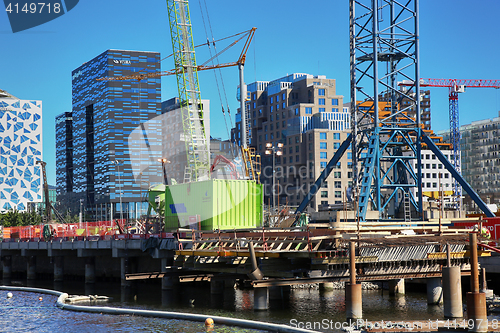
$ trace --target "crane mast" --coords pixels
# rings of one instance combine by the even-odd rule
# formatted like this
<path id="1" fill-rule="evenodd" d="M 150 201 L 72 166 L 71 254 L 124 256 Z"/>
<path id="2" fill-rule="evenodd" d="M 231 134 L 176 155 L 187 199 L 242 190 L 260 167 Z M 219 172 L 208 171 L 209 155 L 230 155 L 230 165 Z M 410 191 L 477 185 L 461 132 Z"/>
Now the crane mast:
<path id="1" fill-rule="evenodd" d="M 209 149 L 205 132 L 202 103 L 198 80 L 197 68 L 194 47 L 188 1 L 186 0 L 167 0 L 167 6 L 172 43 L 176 73 L 177 84 L 181 111 L 187 160 L 184 182 L 188 182 L 206 179 L 210 177 Z"/>
<path id="2" fill-rule="evenodd" d="M 449 89 L 449 112 L 450 134 L 450 143 L 452 144 L 453 152 L 453 165 L 458 173 L 461 173 L 461 156 L 459 115 L 458 94 L 465 92 L 465 88 L 491 88 L 500 89 L 500 80 L 480 79 L 453 79 L 421 78 L 419 82 L 421 87 L 444 87 Z M 455 204 L 456 208 L 461 209 L 462 188 L 456 179 L 454 182 L 454 188 Z M 397 84 L 401 86 L 413 87 L 415 82 L 406 80 Z"/>

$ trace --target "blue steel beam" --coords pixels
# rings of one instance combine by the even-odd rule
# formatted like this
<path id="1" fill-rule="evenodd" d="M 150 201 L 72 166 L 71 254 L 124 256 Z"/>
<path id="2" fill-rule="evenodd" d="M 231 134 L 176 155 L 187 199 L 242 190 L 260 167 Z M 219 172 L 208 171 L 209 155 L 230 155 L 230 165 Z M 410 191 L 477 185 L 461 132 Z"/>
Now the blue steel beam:
<path id="1" fill-rule="evenodd" d="M 303 200 L 299 206 L 296 211 L 296 220 L 298 217 L 309 203 L 333 169 L 342 156 L 349 146 L 352 138 L 352 134 L 349 135 L 336 152 L 325 168 L 320 175 L 312 187 L 311 187 L 309 192 Z"/>
<path id="2" fill-rule="evenodd" d="M 484 213 L 488 217 L 495 217 L 495 216 L 486 205 L 479 196 L 466 181 L 462 176 L 454 167 L 441 151 L 427 135 L 423 134 L 422 137 L 422 141 L 426 144 L 445 167 L 452 175 L 469 195 L 472 199 Z"/>

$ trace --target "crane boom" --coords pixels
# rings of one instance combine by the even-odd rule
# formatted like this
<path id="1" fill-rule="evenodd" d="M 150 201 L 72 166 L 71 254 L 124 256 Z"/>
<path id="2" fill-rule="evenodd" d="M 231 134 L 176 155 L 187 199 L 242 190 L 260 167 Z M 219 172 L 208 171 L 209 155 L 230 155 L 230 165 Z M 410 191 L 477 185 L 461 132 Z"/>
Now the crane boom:
<path id="1" fill-rule="evenodd" d="M 187 163 L 184 182 L 189 182 L 194 180 L 209 179 L 210 175 L 209 153 L 204 124 L 203 111 L 199 86 L 197 69 L 188 2 L 187 0 L 166 0 L 169 19 L 177 82 L 182 118 L 187 159 Z"/>
<path id="2" fill-rule="evenodd" d="M 453 164 L 455 169 L 459 174 L 461 173 L 460 148 L 460 130 L 459 119 L 458 94 L 465 92 L 465 88 L 491 88 L 500 89 L 500 80 L 476 79 L 447 79 L 425 78 L 421 78 L 419 82 L 421 87 L 444 87 L 449 88 L 449 111 L 450 133 L 450 142 L 453 147 Z M 454 194 L 456 198 L 456 206 L 461 209 L 461 199 L 462 189 L 456 180 L 454 183 Z M 413 87 L 416 83 L 412 81 L 403 81 L 397 84 L 400 86 L 408 86 Z"/>
<path id="3" fill-rule="evenodd" d="M 243 35 L 221 51 L 206 61 L 202 64 L 197 66 L 197 71 L 209 70 L 214 69 L 224 68 L 236 66 L 240 64 L 244 64 L 246 59 L 246 54 L 248 50 L 249 46 L 257 28 L 253 27 L 253 28 L 247 31 L 242 33 Z M 180 68 L 165 71 L 149 73 L 137 73 L 132 75 L 122 76 L 105 77 L 95 79 L 98 81 L 115 81 L 136 80 L 141 81 L 141 80 L 163 76 L 175 75 L 182 71 Z M 247 37 L 244 46 L 237 61 L 224 63 L 213 65 L 206 65 L 211 61 L 226 51 L 244 38 L 246 35 Z"/>

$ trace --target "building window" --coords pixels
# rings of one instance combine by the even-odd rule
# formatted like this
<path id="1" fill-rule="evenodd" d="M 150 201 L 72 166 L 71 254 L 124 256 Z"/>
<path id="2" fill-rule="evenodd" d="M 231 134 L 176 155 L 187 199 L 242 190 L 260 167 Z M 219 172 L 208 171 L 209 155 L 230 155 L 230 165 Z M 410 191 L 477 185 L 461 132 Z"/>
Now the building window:
<path id="1" fill-rule="evenodd" d="M 277 113 L 276 116 L 276 120 L 279 120 L 279 113 Z"/>
<path id="2" fill-rule="evenodd" d="M 332 108 L 332 112 L 339 112 L 339 109 L 337 108 Z"/>
<path id="3" fill-rule="evenodd" d="M 273 115 L 270 115 L 270 121 L 273 121 Z"/>
<path id="4" fill-rule="evenodd" d="M 327 138 L 327 133 L 320 133 L 320 140 L 326 140 Z"/>
<path id="5" fill-rule="evenodd" d="M 272 105 L 273 101 L 273 97 L 270 97 L 270 102 Z"/>
<path id="6" fill-rule="evenodd" d="M 299 152 L 299 147 L 297 144 L 295 151 L 298 152 Z"/>
<path id="7" fill-rule="evenodd" d="M 271 104 L 270 109 L 271 114 L 273 111 L 273 106 Z"/>
<path id="8" fill-rule="evenodd" d="M 326 181 L 325 180 L 321 186 L 321 188 L 328 188 L 328 182 Z"/>
<path id="9" fill-rule="evenodd" d="M 325 96 L 325 89 L 318 89 L 318 95 L 321 96 Z"/>
<path id="10" fill-rule="evenodd" d="M 325 108 L 319 108 L 319 112 L 322 113 L 326 112 L 325 111 Z"/>
<path id="11" fill-rule="evenodd" d="M 338 99 L 332 99 L 332 105 L 334 106 L 338 106 L 339 104 L 338 103 Z"/>
<path id="12" fill-rule="evenodd" d="M 335 171 L 334 174 L 334 178 L 341 178 L 341 172 L 339 171 Z M 326 163 L 325 161 L 324 163 Z"/>
<path id="13" fill-rule="evenodd" d="M 334 183 L 334 187 L 337 188 L 342 188 L 341 183 L 341 181 L 335 181 Z"/>
<path id="14" fill-rule="evenodd" d="M 268 138 L 268 134 L 265 134 L 265 139 L 267 142 Z"/>
<path id="15" fill-rule="evenodd" d="M 340 133 L 334 133 L 333 135 L 333 139 L 336 140 L 340 140 Z"/>
<path id="16" fill-rule="evenodd" d="M 289 153 L 292 154 L 293 152 L 293 147 L 289 147 Z"/>
<path id="17" fill-rule="evenodd" d="M 305 109 L 305 113 L 308 114 L 312 114 L 312 107 L 306 107 Z"/>
<path id="18" fill-rule="evenodd" d="M 286 107 L 286 102 L 282 102 L 282 109 L 285 109 Z"/>
<path id="19" fill-rule="evenodd" d="M 296 157 L 296 162 L 299 162 L 300 160 L 300 158 L 298 154 Z"/>
<path id="20" fill-rule="evenodd" d="M 321 198 L 327 198 L 328 196 L 328 191 L 321 191 Z"/>
<path id="21" fill-rule="evenodd" d="M 297 108 L 295 108 L 295 115 L 299 115 L 299 109 Z"/>
<path id="22" fill-rule="evenodd" d="M 326 168 L 327 164 L 327 162 L 320 162 L 320 168 L 322 169 Z"/>
<path id="23" fill-rule="evenodd" d="M 323 98 L 319 98 L 318 103 L 320 105 L 325 105 L 325 99 Z"/>
<path id="24" fill-rule="evenodd" d="M 298 143 L 299 143 L 299 136 L 296 136 L 295 138 L 295 142 Z"/>
<path id="25" fill-rule="evenodd" d="M 309 153 L 308 157 L 309 155 L 309 160 L 312 160 L 313 158 L 313 153 Z"/>
<path id="26" fill-rule="evenodd" d="M 289 159 L 289 163 L 293 163 L 293 156 L 290 156 Z"/>
<path id="27" fill-rule="evenodd" d="M 327 149 L 327 142 L 320 142 L 320 149 Z"/>
<path id="28" fill-rule="evenodd" d="M 342 197 L 341 192 L 342 191 L 335 191 L 335 198 L 341 198 Z"/>
<path id="29" fill-rule="evenodd" d="M 339 142 L 335 142 L 334 144 L 333 142 L 333 148 L 335 149 L 339 149 L 340 147 L 340 143 Z"/>
<path id="30" fill-rule="evenodd" d="M 327 159 L 327 152 L 320 152 L 320 159 Z"/>

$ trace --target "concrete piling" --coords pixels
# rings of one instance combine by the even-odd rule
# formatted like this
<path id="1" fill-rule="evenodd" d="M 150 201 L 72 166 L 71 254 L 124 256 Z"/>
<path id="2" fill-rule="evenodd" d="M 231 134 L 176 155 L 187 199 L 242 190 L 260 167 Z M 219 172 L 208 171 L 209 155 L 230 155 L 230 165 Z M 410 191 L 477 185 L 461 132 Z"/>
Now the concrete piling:
<path id="1" fill-rule="evenodd" d="M 162 279 L 162 290 L 173 290 L 178 286 L 179 280 L 178 276 L 164 276 Z M 172 271 L 167 267 L 171 267 L 173 264 L 173 258 L 162 258 L 161 261 L 161 272 L 166 273 Z"/>
<path id="2" fill-rule="evenodd" d="M 390 280 L 388 281 L 389 295 L 394 296 L 400 294 L 405 294 L 405 280 L 403 279 L 397 279 L 395 280 Z"/>
<path id="3" fill-rule="evenodd" d="M 120 261 L 121 267 L 120 265 L 121 271 L 120 269 L 121 283 L 121 287 L 130 287 L 131 285 L 130 281 L 127 281 L 126 278 L 126 274 L 130 273 L 130 265 L 129 258 L 123 257 L 119 259 L 121 260 Z"/>
<path id="4" fill-rule="evenodd" d="M 334 289 L 334 283 L 332 282 L 324 282 L 319 284 L 319 289 L 323 291 L 335 290 Z"/>
<path id="5" fill-rule="evenodd" d="M 462 295 L 461 284 L 461 272 L 460 267 L 442 267 L 443 285 L 443 294 L 444 318 L 459 318 L 463 317 Z"/>
<path id="6" fill-rule="evenodd" d="M 347 319 L 357 319 L 362 318 L 362 289 L 361 284 L 357 284 L 356 281 L 355 253 L 355 243 L 351 241 L 349 249 L 351 254 L 349 255 L 350 261 L 350 283 L 346 284 L 345 291 L 346 315 Z"/>
<path id="7" fill-rule="evenodd" d="M 90 284 L 95 283 L 95 257 L 88 257 L 86 258 L 85 259 L 85 282 L 86 284 Z"/>
<path id="8" fill-rule="evenodd" d="M 29 256 L 27 262 L 27 279 L 30 280 L 36 280 L 36 256 Z"/>
<path id="9" fill-rule="evenodd" d="M 254 288 L 254 310 L 257 311 L 267 310 L 268 308 L 269 301 L 268 292 L 268 288 L 266 287 L 263 287 L 259 288 Z"/>
<path id="10" fill-rule="evenodd" d="M 212 295 L 216 294 L 218 295 L 223 294 L 224 290 L 224 282 L 225 281 L 221 280 L 212 279 L 210 282 L 210 291 Z"/>
<path id="11" fill-rule="evenodd" d="M 432 305 L 441 304 L 443 301 L 443 290 L 442 285 L 441 278 L 429 278 L 425 281 L 427 281 L 427 303 L 428 305 Z"/>
<path id="12" fill-rule="evenodd" d="M 3 279 L 5 280 L 7 280 L 11 279 L 12 273 L 12 257 L 10 256 L 4 256 L 3 258 L 2 256 L 3 272 Z"/>
<path id="13" fill-rule="evenodd" d="M 469 233 L 470 249 L 471 275 L 471 292 L 467 293 L 467 317 L 473 324 L 473 328 L 469 329 L 470 332 L 487 332 L 488 327 L 487 322 L 487 314 L 486 297 L 484 293 L 479 292 L 479 275 L 478 268 L 477 245 L 477 233 Z"/>
<path id="14" fill-rule="evenodd" d="M 64 257 L 60 256 L 55 256 L 57 257 L 53 257 L 54 269 L 54 282 L 59 282 L 63 281 L 64 269 L 63 267 Z"/>

